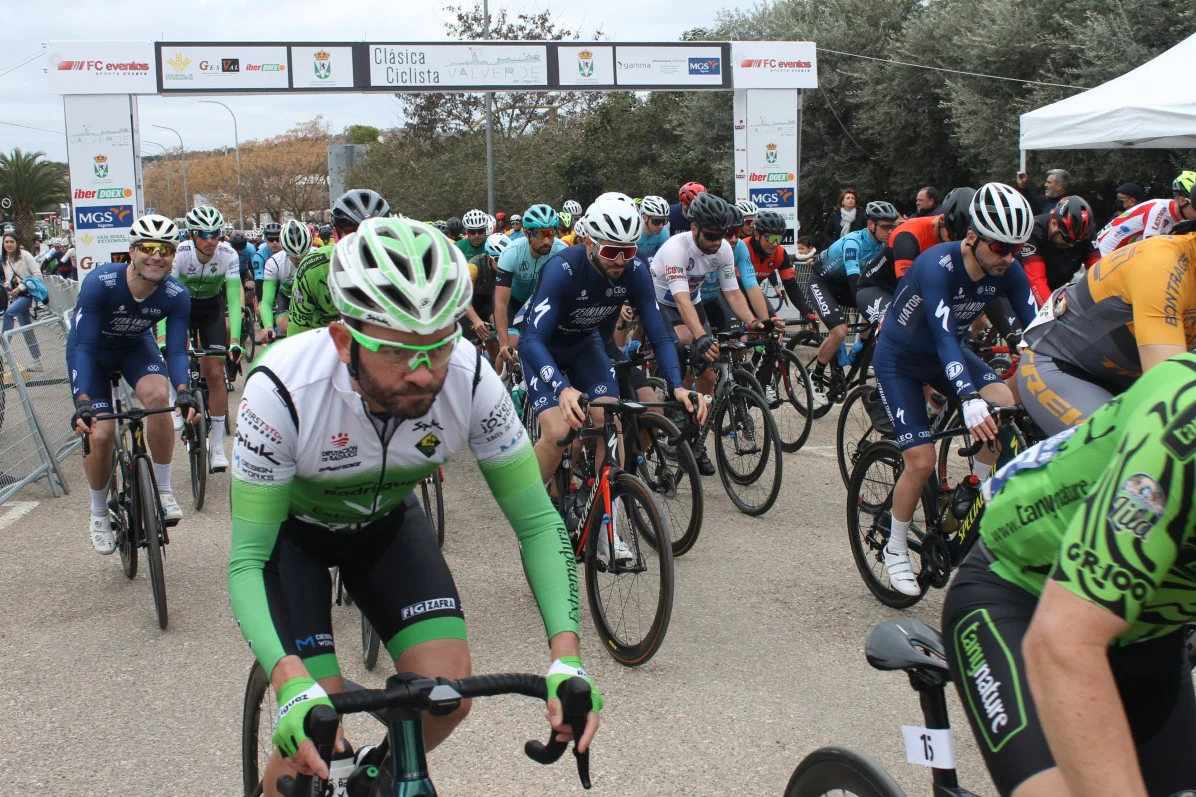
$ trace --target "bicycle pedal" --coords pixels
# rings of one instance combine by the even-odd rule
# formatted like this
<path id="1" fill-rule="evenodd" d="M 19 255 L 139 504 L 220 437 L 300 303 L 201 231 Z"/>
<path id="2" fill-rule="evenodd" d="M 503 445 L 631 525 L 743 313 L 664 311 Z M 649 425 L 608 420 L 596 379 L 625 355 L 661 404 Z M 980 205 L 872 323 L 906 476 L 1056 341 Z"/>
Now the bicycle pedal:
<path id="1" fill-rule="evenodd" d="M 168 528 L 171 528 L 176 526 L 180 523 L 180 519 L 169 519 L 163 518 L 163 525 Z"/>

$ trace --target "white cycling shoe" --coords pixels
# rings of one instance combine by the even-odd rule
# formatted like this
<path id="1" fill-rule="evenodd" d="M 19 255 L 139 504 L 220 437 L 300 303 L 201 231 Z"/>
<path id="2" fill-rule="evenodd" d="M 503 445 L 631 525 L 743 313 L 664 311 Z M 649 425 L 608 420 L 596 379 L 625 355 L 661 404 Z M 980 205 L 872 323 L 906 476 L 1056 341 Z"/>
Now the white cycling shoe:
<path id="1" fill-rule="evenodd" d="M 921 588 L 913 571 L 908 552 L 894 553 L 886 546 L 883 550 L 884 565 L 889 578 L 890 586 L 897 591 L 908 596 L 917 596 L 921 594 Z"/>
<path id="2" fill-rule="evenodd" d="M 181 413 L 176 413 L 172 415 L 173 421 L 173 427 L 176 432 L 182 432 L 184 424 L 183 419 Z"/>
<path id="3" fill-rule="evenodd" d="M 634 555 L 630 548 L 624 543 L 617 533 L 614 537 L 615 563 L 621 565 L 626 565 L 630 563 L 634 560 Z M 610 546 L 606 534 L 599 530 L 599 537 L 597 547 L 598 558 L 610 562 Z"/>
<path id="4" fill-rule="evenodd" d="M 223 447 L 223 443 L 212 440 L 210 444 L 209 457 L 209 461 L 210 471 L 214 473 L 224 472 L 229 467 L 229 462 Z"/>
<path id="5" fill-rule="evenodd" d="M 181 521 L 183 517 L 183 513 L 177 500 L 172 493 L 159 493 L 160 502 L 164 513 L 164 519 L 166 524 L 172 526 Z"/>
<path id="6" fill-rule="evenodd" d="M 116 549 L 116 542 L 110 520 L 106 512 L 102 515 L 90 515 L 89 537 L 95 551 L 103 555 L 111 555 Z"/>
<path id="7" fill-rule="evenodd" d="M 770 383 L 769 385 L 764 386 L 765 396 L 766 403 L 770 405 L 776 404 L 778 399 L 776 391 Z"/>

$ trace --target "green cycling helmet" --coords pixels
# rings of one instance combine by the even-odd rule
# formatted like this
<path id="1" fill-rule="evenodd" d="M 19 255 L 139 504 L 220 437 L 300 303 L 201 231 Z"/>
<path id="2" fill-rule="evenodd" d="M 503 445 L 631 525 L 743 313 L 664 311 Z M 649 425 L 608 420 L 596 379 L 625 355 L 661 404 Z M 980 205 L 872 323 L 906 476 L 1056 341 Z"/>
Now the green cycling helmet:
<path id="1" fill-rule="evenodd" d="M 1188 195 L 1196 185 L 1196 171 L 1189 170 L 1185 170 L 1176 177 L 1172 184 L 1172 190 L 1177 195 Z"/>
<path id="2" fill-rule="evenodd" d="M 526 229 L 536 229 L 555 228 L 560 225 L 560 219 L 556 211 L 550 206 L 546 204 L 536 204 L 527 209 L 522 215 L 522 226 Z"/>
<path id="3" fill-rule="evenodd" d="M 572 229 L 573 223 L 573 214 L 566 211 L 559 212 L 560 227 L 568 229 Z"/>

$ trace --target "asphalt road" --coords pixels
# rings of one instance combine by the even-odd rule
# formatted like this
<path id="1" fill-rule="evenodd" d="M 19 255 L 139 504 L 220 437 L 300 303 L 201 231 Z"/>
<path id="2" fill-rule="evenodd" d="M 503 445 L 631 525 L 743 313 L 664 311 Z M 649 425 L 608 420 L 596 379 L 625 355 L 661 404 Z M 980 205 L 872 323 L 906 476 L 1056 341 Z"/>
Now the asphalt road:
<path id="1" fill-rule="evenodd" d="M 603 652 L 583 603 L 583 659 L 608 701 L 592 757 L 595 795 L 781 795 L 795 766 L 808 753 L 828 743 L 851 746 L 877 759 L 911 795 L 929 793 L 929 770 L 906 763 L 900 726 L 923 724 L 918 702 L 903 674 L 872 671 L 862 655 L 865 636 L 875 622 L 902 614 L 875 602 L 854 568 L 845 534 L 844 495 L 833 454 L 834 414 L 818 422 L 805 450 L 786 456 L 782 496 L 765 518 L 750 518 L 734 510 L 716 477 L 705 479 L 706 517 L 700 540 L 678 563 L 675 607 L 668 635 L 656 657 L 640 669 L 624 669 Z M 28 487 L 0 508 L 0 531 L 9 542 L 0 595 L 7 617 L 0 627 L 0 676 L 6 727 L 0 735 L 0 773 L 19 793 L 89 795 L 240 795 L 240 729 L 243 692 L 251 658 L 231 615 L 224 579 L 229 550 L 228 475 L 212 476 L 205 510 L 189 513 L 172 535 L 166 566 L 170 629 L 158 630 L 144 566 L 134 581 L 125 580 L 118 558 L 94 554 L 86 536 L 87 500 L 80 459 L 73 455 L 64 465 L 73 493 L 54 500 L 43 484 Z M 445 550 L 466 607 L 475 672 L 543 671 L 549 663 L 540 620 L 520 567 L 515 537 L 488 494 L 476 466 L 466 454 L 446 468 L 447 537 Z M 430 769 L 442 795 L 582 794 L 570 760 L 545 768 L 523 757 L 522 742 L 546 734 L 541 708 L 524 698 L 476 700 L 472 714 L 448 741 L 430 755 Z M 978 794 L 994 794 L 954 692 L 948 692 L 961 782 Z M 383 666 L 368 674 L 361 663 L 357 609 L 332 608 L 345 675 L 368 685 L 382 685 Z M 938 626 L 942 595 L 936 591 L 905 614 Z M 367 720 L 349 727 L 356 744 L 381 738 Z M 189 498 L 185 460 L 180 450 L 174 482 L 181 498 Z"/>

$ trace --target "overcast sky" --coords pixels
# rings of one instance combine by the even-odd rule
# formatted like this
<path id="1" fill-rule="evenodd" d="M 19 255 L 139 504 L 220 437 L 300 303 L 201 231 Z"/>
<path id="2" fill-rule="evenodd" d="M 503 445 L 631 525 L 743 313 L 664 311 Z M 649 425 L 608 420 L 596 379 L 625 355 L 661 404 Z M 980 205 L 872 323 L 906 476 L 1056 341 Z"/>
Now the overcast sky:
<path id="1" fill-rule="evenodd" d="M 294 0 L 280 5 L 239 0 L 191 0 L 177 7 L 154 0 L 125 0 L 111 5 L 112 13 L 101 11 L 107 4 L 62 0 L 34 5 L 32 0 L 0 0 L 0 71 L 38 50 L 46 40 L 299 41 L 449 41 L 444 31 L 445 0 Z M 735 5 L 731 0 L 667 0 L 648 6 L 638 0 L 604 0 L 600 3 L 492 0 L 491 13 L 502 7 L 512 12 L 550 9 L 561 24 L 591 34 L 600 28 L 608 39 L 618 41 L 675 41 L 684 30 L 711 25 L 720 9 Z M 383 94 L 314 96 L 229 96 L 220 98 L 236 112 L 241 140 L 272 136 L 322 112 L 336 133 L 352 122 L 391 128 L 399 122 L 398 107 L 392 95 Z M 55 160 L 66 160 L 62 98 L 48 92 L 42 57 L 0 78 L 0 123 L 0 150 L 42 150 Z M 166 124 L 179 130 L 189 151 L 232 145 L 232 122 L 223 110 L 191 98 L 143 96 L 138 99 L 142 139 L 177 147 L 177 138 L 151 125 Z M 153 145 L 143 147 L 146 153 L 157 151 Z M 13 123 L 45 130 L 12 127 Z"/>

